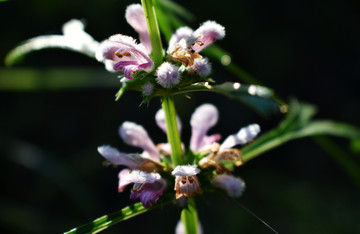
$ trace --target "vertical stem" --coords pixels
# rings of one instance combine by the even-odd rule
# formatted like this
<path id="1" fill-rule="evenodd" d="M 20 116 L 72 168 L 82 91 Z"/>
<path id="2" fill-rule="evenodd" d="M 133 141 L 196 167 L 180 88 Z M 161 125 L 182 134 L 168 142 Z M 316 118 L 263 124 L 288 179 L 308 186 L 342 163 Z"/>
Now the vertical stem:
<path id="1" fill-rule="evenodd" d="M 174 165 L 175 166 L 181 164 L 182 160 L 183 152 L 182 152 L 180 136 L 179 131 L 177 126 L 176 115 L 175 107 L 173 97 L 167 95 L 162 98 L 162 107 L 165 113 L 165 118 L 167 129 L 167 137 L 171 147 L 171 158 Z"/>
<path id="2" fill-rule="evenodd" d="M 183 155 L 179 131 L 177 127 L 175 107 L 173 97 L 169 95 L 165 95 L 162 99 L 162 106 L 165 113 L 165 118 L 167 129 L 167 133 L 168 141 L 171 146 L 171 156 L 172 162 L 174 166 L 180 165 L 183 161 Z M 141 0 L 143 6 L 148 28 L 149 36 L 151 42 L 152 50 L 152 57 L 156 66 L 159 66 L 163 61 L 163 50 L 160 35 L 158 24 L 156 17 L 155 10 L 153 4 L 153 0 Z M 195 201 L 191 198 L 189 198 L 188 203 L 188 207 L 183 209 L 181 213 L 181 218 L 184 225 L 186 234 L 198 234 L 198 222 L 197 213 L 195 205 Z"/>
<path id="3" fill-rule="evenodd" d="M 156 67 L 160 65 L 162 63 L 163 59 L 163 49 L 158 24 L 153 3 L 153 0 L 141 0 L 145 15 L 146 19 L 149 36 L 151 42 L 152 50 L 152 56 Z"/>
<path id="4" fill-rule="evenodd" d="M 188 207 L 183 209 L 181 213 L 181 219 L 184 225 L 185 229 L 185 234 L 198 234 L 199 229 L 197 212 L 196 209 L 195 202 L 193 198 L 189 198 L 188 201 Z"/>

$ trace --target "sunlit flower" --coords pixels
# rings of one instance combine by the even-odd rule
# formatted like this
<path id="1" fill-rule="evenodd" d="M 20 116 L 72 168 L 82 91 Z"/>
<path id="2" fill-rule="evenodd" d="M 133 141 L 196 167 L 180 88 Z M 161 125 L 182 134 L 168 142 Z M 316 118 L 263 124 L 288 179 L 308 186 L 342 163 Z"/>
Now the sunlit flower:
<path id="1" fill-rule="evenodd" d="M 215 177 L 211 182 L 214 186 L 224 190 L 225 191 L 226 191 L 229 196 L 232 197 L 236 198 L 241 196 L 245 188 L 245 184 L 243 180 L 239 178 L 230 175 L 224 174 L 223 174 Z"/>
<path id="2" fill-rule="evenodd" d="M 97 50 L 96 57 L 98 61 L 112 64 L 112 68 L 117 71 L 122 70 L 126 78 L 132 79 L 134 73 L 139 70 L 143 70 L 149 72 L 153 69 L 154 64 L 148 55 L 151 51 L 151 47 L 144 12 L 142 6 L 139 4 L 131 4 L 126 10 L 125 16 L 127 21 L 139 34 L 141 43 L 139 45 L 132 37 L 119 34 L 111 36 L 108 40 L 103 41 L 100 45 L 99 49 Z"/>
<path id="3" fill-rule="evenodd" d="M 193 165 L 180 165 L 182 166 L 178 166 L 172 171 L 172 175 L 176 176 L 175 180 L 175 184 L 176 198 L 177 199 L 183 196 L 189 197 L 193 197 L 196 194 L 201 194 L 202 192 L 201 188 L 200 187 L 200 183 L 196 175 L 201 171 L 195 166 Z"/>
<path id="4" fill-rule="evenodd" d="M 169 47 L 167 53 L 169 54 L 169 58 L 174 61 L 180 62 L 186 67 L 193 66 L 196 59 L 200 59 L 203 57 L 198 53 L 202 50 L 217 40 L 222 39 L 225 35 L 225 31 L 224 27 L 220 25 L 213 21 L 206 21 L 195 31 L 194 31 L 188 27 L 183 27 L 179 28 L 171 38 L 169 42 Z"/>

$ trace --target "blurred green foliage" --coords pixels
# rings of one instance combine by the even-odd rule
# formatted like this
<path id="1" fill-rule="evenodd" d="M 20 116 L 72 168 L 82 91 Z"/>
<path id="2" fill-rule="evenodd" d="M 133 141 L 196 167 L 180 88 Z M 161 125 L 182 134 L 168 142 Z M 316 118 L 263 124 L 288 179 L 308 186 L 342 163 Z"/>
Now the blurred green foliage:
<path id="1" fill-rule="evenodd" d="M 119 141 L 116 130 L 122 121 L 130 120 L 144 125 L 156 143 L 167 139 L 154 125 L 154 114 L 161 104 L 155 100 L 148 106 L 136 106 L 141 103 L 140 95 L 129 92 L 119 103 L 114 101 L 118 79 L 104 70 L 102 65 L 85 56 L 66 51 L 54 50 L 35 53 L 25 58 L 20 66 L 10 69 L 2 67 L 0 71 L 0 155 L 2 176 L 0 202 L 0 216 L 1 232 L 22 233 L 44 233 L 63 232 L 106 214 L 117 211 L 129 204 L 128 193 L 118 194 L 116 190 L 118 169 L 110 169 L 101 167 L 102 158 L 96 151 L 96 146 L 107 143 L 116 146 L 123 151 L 137 151 Z M 227 36 L 217 44 L 223 51 L 218 55 L 227 55 L 242 68 L 229 65 L 230 72 L 214 60 L 214 78 L 218 83 L 238 80 L 231 72 L 238 72 L 244 81 L 252 83 L 254 77 L 286 99 L 291 96 L 318 106 L 318 117 L 359 125 L 359 91 L 360 17 L 357 11 L 357 2 L 336 0 L 311 2 L 287 1 L 274 1 L 268 2 L 223 0 L 220 4 L 216 1 L 198 1 L 180 2 L 193 13 L 189 14 L 173 5 L 177 15 L 162 14 L 159 18 L 175 17 L 173 28 L 162 26 L 166 38 L 179 24 L 188 23 L 194 28 L 207 19 L 216 20 L 227 28 Z M 360 159 L 351 151 L 358 152 L 358 141 L 354 140 L 350 150 L 348 141 L 336 139 L 342 153 L 329 141 L 317 137 L 322 148 L 307 139 L 290 142 L 244 165 L 236 171 L 246 182 L 247 190 L 239 201 L 281 233 L 354 233 L 360 229 L 358 221 L 360 206 L 358 199 L 359 191 L 340 168 L 343 163 L 331 160 L 323 148 L 340 155 L 344 153 L 358 164 Z M 87 31 L 100 41 L 115 33 L 136 35 L 124 20 L 125 7 L 133 1 L 104 0 L 91 2 L 83 0 L 74 1 L 66 0 L 58 1 L 30 0 L 26 1 L 7 1 L 0 4 L 0 18 L 3 22 L 0 52 L 1 59 L 21 41 L 41 34 L 59 34 L 62 24 L 72 18 L 82 18 L 88 22 Z M 204 102 L 214 103 L 220 110 L 220 122 L 211 132 L 219 132 L 225 137 L 248 123 L 258 122 L 264 132 L 274 128 L 284 116 L 274 116 L 264 119 L 246 107 L 217 94 L 199 93 L 191 96 L 192 101 L 180 96 L 176 101 L 181 108 L 179 114 L 184 124 L 182 137 L 187 144 L 190 135 L 189 118 L 196 106 Z M 231 201 L 213 194 L 198 197 L 199 215 L 205 233 L 272 233 L 266 227 Z M 179 217 L 179 210 L 170 205 L 129 220 L 103 233 L 172 233 Z M 163 7 L 172 2 L 163 0 Z M 68 81 L 75 81 L 70 89 Z M 217 211 L 209 213 L 209 207 Z"/>

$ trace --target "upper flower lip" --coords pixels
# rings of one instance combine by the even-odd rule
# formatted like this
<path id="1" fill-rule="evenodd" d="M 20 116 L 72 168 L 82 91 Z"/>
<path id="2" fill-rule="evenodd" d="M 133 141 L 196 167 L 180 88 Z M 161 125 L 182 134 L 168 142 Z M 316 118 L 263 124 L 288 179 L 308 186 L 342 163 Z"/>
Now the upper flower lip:
<path id="1" fill-rule="evenodd" d="M 172 175 L 177 176 L 192 176 L 197 174 L 201 171 L 194 165 L 181 165 L 179 166 L 178 166 L 172 171 Z"/>
<path id="2" fill-rule="evenodd" d="M 113 63 L 113 70 L 123 70 L 125 77 L 132 79 L 132 74 L 139 70 L 152 71 L 154 63 L 150 58 L 144 46 L 136 43 L 136 40 L 129 36 L 124 35 L 120 34 L 112 35 L 108 40 L 103 41 L 100 45 L 99 49 L 97 50 L 96 57 L 99 61 L 103 62 L 110 61 Z"/>
<path id="3" fill-rule="evenodd" d="M 126 78 L 132 79 L 135 72 L 139 70 L 143 70 L 150 72 L 153 68 L 154 64 L 149 55 L 151 51 L 151 45 L 148 33 L 144 12 L 142 6 L 139 4 L 131 4 L 126 10 L 125 17 L 127 21 L 135 30 L 139 35 L 141 43 L 137 44 L 135 39 L 129 36 L 118 34 L 112 36 L 101 43 L 96 53 L 96 57 L 99 62 L 111 63 L 113 70 L 122 70 Z"/>
<path id="4" fill-rule="evenodd" d="M 169 42 L 169 46 L 167 52 L 169 54 L 169 58 L 174 61 L 178 61 L 182 63 L 185 67 L 193 66 L 195 59 L 200 59 L 203 57 L 197 52 L 199 52 L 217 40 L 222 39 L 225 35 L 225 31 L 224 27 L 217 23 L 213 21 L 206 21 L 194 32 L 191 28 L 187 27 L 182 27 L 176 30 Z"/>

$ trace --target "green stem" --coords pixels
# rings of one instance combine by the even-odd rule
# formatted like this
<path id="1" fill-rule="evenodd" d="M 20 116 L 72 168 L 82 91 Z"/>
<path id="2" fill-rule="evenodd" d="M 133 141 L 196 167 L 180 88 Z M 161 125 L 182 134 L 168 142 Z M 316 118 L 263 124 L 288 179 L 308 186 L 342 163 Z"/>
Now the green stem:
<path id="1" fill-rule="evenodd" d="M 181 143 L 179 131 L 177 126 L 176 115 L 175 107 L 173 97 L 169 95 L 165 94 L 162 98 L 162 107 L 165 113 L 165 118 L 167 129 L 167 137 L 171 147 L 171 157 L 173 166 L 181 165 L 183 161 L 183 152 L 181 147 Z M 152 50 L 152 59 L 154 60 L 155 66 L 159 66 L 163 61 L 163 50 L 160 35 L 158 24 L 156 17 L 154 6 L 152 0 L 141 0 L 143 6 L 148 28 L 149 36 L 151 42 Z M 197 213 L 195 205 L 195 201 L 191 198 L 189 198 L 188 203 L 188 207 L 182 210 L 181 217 L 183 223 L 185 227 L 186 234 L 197 234 L 198 226 L 198 222 Z"/>
<path id="2" fill-rule="evenodd" d="M 173 97 L 171 96 L 167 96 L 167 95 L 162 98 L 162 107 L 165 113 L 165 119 L 167 128 L 167 132 L 168 142 L 170 143 L 171 149 L 171 156 L 172 162 L 175 166 L 181 164 L 183 155 L 179 131 L 177 126 L 176 115 L 175 107 Z"/>
<path id="3" fill-rule="evenodd" d="M 198 224 L 198 218 L 196 209 L 195 202 L 193 198 L 189 198 L 188 201 L 188 206 L 182 210 L 181 215 L 181 219 L 185 227 L 185 233 L 188 234 L 197 234 L 199 225 Z"/>
<path id="4" fill-rule="evenodd" d="M 163 49 L 160 34 L 154 6 L 152 0 L 141 0 L 142 6 L 143 6 L 146 19 L 149 36 L 151 42 L 152 50 L 152 56 L 156 67 L 160 65 L 163 61 Z"/>

